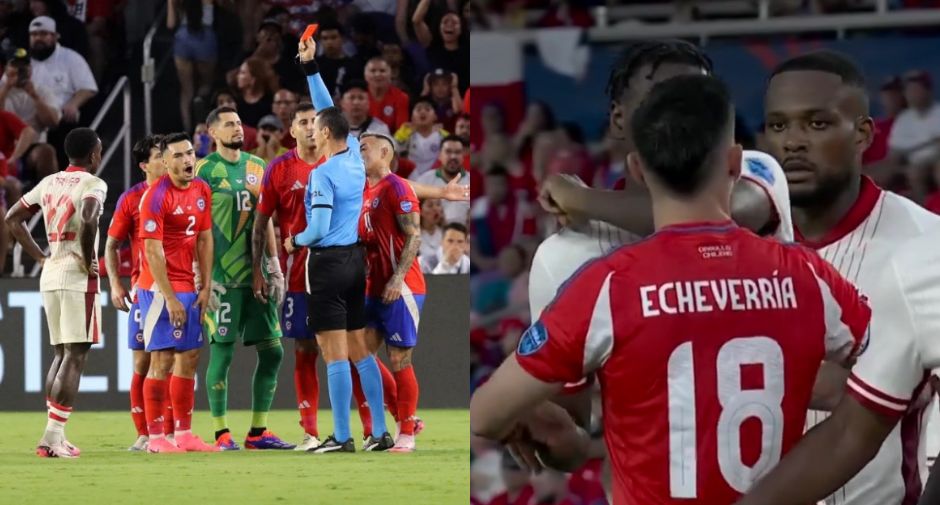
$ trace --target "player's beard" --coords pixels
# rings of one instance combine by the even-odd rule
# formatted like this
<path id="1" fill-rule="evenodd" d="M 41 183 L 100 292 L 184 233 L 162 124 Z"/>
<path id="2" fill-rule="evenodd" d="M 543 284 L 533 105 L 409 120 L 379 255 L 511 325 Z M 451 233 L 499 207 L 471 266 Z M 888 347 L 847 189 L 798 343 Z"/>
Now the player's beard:
<path id="1" fill-rule="evenodd" d="M 239 140 L 241 141 L 232 141 L 227 143 L 223 142 L 222 146 L 228 149 L 232 149 L 239 150 L 243 147 L 244 143 L 244 141 Z"/>
<path id="2" fill-rule="evenodd" d="M 829 175 L 819 176 L 815 187 L 809 191 L 790 191 L 791 206 L 798 208 L 815 208 L 824 207 L 829 203 L 837 201 L 838 196 L 848 187 L 852 180 L 857 174 L 852 170 L 845 170 Z"/>

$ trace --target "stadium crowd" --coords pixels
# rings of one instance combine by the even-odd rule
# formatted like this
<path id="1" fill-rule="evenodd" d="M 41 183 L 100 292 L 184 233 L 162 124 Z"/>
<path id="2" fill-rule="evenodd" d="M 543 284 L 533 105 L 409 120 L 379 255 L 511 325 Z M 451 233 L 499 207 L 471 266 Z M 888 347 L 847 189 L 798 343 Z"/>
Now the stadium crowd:
<path id="1" fill-rule="evenodd" d="M 167 3 L 165 27 L 172 35 L 173 71 L 179 91 L 179 107 L 155 107 L 155 121 L 192 133 L 200 159 L 214 150 L 204 123 L 194 121 L 218 106 L 234 106 L 245 125 L 245 150 L 269 162 L 297 144 L 288 131 L 291 113 L 300 101 L 309 101 L 304 75 L 295 60 L 298 38 L 308 23 L 319 23 L 319 58 L 324 80 L 354 133 L 375 132 L 394 136 L 398 151 L 393 169 L 402 177 L 441 187 L 457 176 L 463 185 L 469 182 L 469 32 L 463 16 L 469 3 L 453 0 L 419 0 L 408 2 L 261 0 L 172 0 Z M 64 137 L 73 127 L 88 125 L 101 105 L 99 90 L 108 91 L 122 71 L 132 77 L 135 73 L 115 63 L 127 30 L 123 16 L 131 2 L 120 0 L 0 0 L 0 61 L 4 66 L 0 89 L 0 144 L 1 208 L 6 208 L 43 178 L 65 166 Z M 468 273 L 468 205 L 462 202 L 426 202 L 421 215 L 423 239 L 421 263 L 425 273 Z M 12 271 L 6 256 L 11 245 L 7 230 L 0 230 L 0 277 Z M 158 85 L 174 85 L 165 78 Z"/>

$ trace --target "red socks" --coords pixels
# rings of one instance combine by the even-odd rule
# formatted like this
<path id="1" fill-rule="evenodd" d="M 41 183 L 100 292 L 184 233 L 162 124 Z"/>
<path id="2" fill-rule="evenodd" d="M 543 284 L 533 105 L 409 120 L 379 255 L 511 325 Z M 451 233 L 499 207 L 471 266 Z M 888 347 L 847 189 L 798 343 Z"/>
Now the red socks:
<path id="1" fill-rule="evenodd" d="M 131 414 L 138 436 L 148 436 L 148 431 L 147 420 L 145 415 L 144 402 L 143 386 L 146 376 L 135 373 L 133 373 L 130 389 L 130 396 Z"/>
<path id="2" fill-rule="evenodd" d="M 415 426 L 415 416 L 419 393 L 419 389 L 413 367 L 410 366 L 394 374 L 398 387 L 398 419 L 401 423 L 401 433 L 409 435 L 413 435 Z"/>
<path id="3" fill-rule="evenodd" d="M 369 408 L 363 391 L 361 385 L 361 381 L 356 367 L 353 365 L 350 367 L 353 387 L 353 393 L 356 403 L 359 415 L 363 428 L 363 436 L 368 438 L 372 433 L 372 427 L 371 412 Z"/>
<path id="4" fill-rule="evenodd" d="M 389 370 L 381 360 L 376 357 L 376 361 L 382 376 L 384 400 L 386 406 L 396 422 L 400 421 L 398 410 L 398 390 L 395 377 Z"/>
<path id="5" fill-rule="evenodd" d="M 191 430 L 191 423 L 194 406 L 194 394 L 195 380 L 191 378 L 184 378 L 176 376 L 172 376 L 169 384 L 171 402 L 173 406 L 173 410 L 175 425 L 175 431 L 187 431 Z"/>
<path id="6" fill-rule="evenodd" d="M 143 383 L 143 393 L 145 408 L 145 412 L 149 436 L 162 436 L 164 432 L 165 413 L 167 401 L 167 381 L 147 377 Z"/>
<path id="7" fill-rule="evenodd" d="M 170 384 L 173 377 L 173 374 L 168 374 L 166 380 L 164 381 L 165 393 L 164 397 L 166 398 L 164 417 L 164 424 L 163 431 L 165 435 L 174 435 L 174 420 L 172 403 L 170 400 Z"/>
<path id="8" fill-rule="evenodd" d="M 295 358 L 294 381 L 297 402 L 301 418 L 301 423 L 305 432 L 318 438 L 317 421 L 317 415 L 319 392 L 319 383 L 316 368 L 317 352 L 310 353 L 295 350 Z"/>

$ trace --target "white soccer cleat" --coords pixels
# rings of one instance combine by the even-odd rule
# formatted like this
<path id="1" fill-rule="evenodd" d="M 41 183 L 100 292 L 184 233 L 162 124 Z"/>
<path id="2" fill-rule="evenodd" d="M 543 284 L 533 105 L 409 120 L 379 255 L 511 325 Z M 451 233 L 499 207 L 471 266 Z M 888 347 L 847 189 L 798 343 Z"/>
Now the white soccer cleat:
<path id="1" fill-rule="evenodd" d="M 298 451 L 305 451 L 316 448 L 321 445 L 321 443 L 318 438 L 308 433 L 305 433 L 302 442 L 296 446 L 293 450 Z"/>
<path id="2" fill-rule="evenodd" d="M 387 451 L 389 452 L 404 453 L 415 452 L 415 439 L 414 435 L 400 434 L 396 440 L 395 445 Z"/>
<path id="3" fill-rule="evenodd" d="M 149 437 L 145 435 L 140 435 L 132 446 L 129 447 L 128 450 L 134 452 L 147 451 L 148 445 Z"/>
<path id="4" fill-rule="evenodd" d="M 64 458 L 68 459 L 77 458 L 65 444 L 63 439 L 56 442 L 48 442 L 42 439 L 36 449 L 36 453 L 39 457 L 52 458 Z"/>

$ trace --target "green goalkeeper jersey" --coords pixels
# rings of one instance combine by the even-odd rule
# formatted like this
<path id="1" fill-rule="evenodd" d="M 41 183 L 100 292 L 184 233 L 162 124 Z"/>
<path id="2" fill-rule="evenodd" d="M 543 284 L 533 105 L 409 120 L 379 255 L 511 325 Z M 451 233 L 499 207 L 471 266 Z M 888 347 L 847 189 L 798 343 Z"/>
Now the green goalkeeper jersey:
<path id="1" fill-rule="evenodd" d="M 259 196 L 265 166 L 262 159 L 242 151 L 237 162 L 232 163 L 224 159 L 216 151 L 196 163 L 196 174 L 209 184 L 212 194 L 212 225 L 214 244 L 214 251 L 212 280 L 227 287 L 252 287 L 252 263 L 251 240 L 255 209 Z"/>

